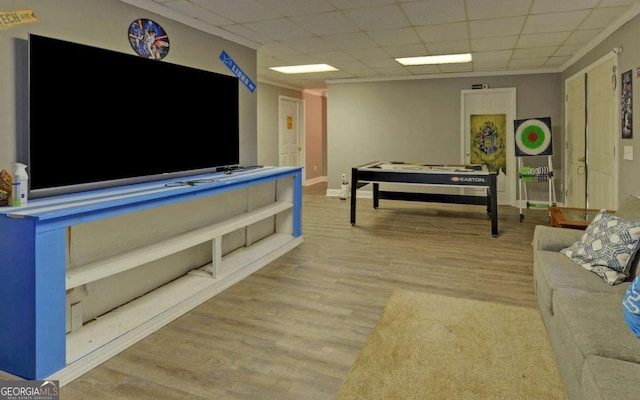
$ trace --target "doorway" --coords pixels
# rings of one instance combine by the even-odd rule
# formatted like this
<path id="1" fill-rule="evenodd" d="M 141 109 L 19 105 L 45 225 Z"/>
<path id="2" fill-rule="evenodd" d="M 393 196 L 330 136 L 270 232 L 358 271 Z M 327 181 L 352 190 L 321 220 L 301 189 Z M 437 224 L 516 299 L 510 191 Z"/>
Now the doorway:
<path id="1" fill-rule="evenodd" d="M 567 136 L 566 140 L 565 177 L 565 205 L 570 207 L 608 209 L 613 210 L 617 209 L 618 193 L 617 139 L 620 132 L 618 120 L 620 85 L 620 75 L 617 68 L 617 59 L 615 54 L 610 54 L 568 79 L 565 84 L 566 99 L 565 115 Z"/>
<path id="2" fill-rule="evenodd" d="M 298 166 L 303 167 L 305 162 L 304 139 L 304 104 L 303 100 L 283 96 L 279 96 L 279 144 L 278 153 L 280 166 Z M 304 167 L 302 174 L 303 183 L 305 179 Z"/>
<path id="3" fill-rule="evenodd" d="M 462 100 L 462 119 L 461 123 L 462 137 L 462 152 L 461 159 L 464 164 L 472 163 L 472 148 L 479 139 L 473 133 L 475 121 L 488 121 L 496 132 L 496 140 L 491 139 L 493 144 L 504 152 L 504 161 L 498 169 L 498 177 L 497 181 L 498 191 L 498 204 L 515 206 L 516 179 L 515 150 L 513 126 L 516 110 L 516 88 L 501 88 L 497 89 L 463 90 L 461 94 Z"/>

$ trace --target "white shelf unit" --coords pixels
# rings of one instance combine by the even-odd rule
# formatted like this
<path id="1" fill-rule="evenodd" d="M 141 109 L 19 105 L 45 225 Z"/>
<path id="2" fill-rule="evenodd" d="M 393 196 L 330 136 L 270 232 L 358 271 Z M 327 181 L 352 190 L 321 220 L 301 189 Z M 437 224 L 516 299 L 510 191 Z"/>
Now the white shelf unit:
<path id="1" fill-rule="evenodd" d="M 230 218 L 222 222 L 203 227 L 189 232 L 165 239 L 149 245 L 81 266 L 67 272 L 66 279 L 66 286 L 67 290 L 128 270 L 178 252 L 207 241 L 212 241 L 215 258 L 212 271 L 213 278 L 221 277 L 222 257 L 220 249 L 223 235 L 265 219 L 292 208 L 294 204 L 290 201 L 277 201 L 272 204 L 267 205 Z"/>
<path id="2" fill-rule="evenodd" d="M 19 299 L 0 311 L 0 320 L 13 319 L 18 329 L 0 332 L 0 347 L 27 346 L 27 353 L 0 365 L 0 377 L 59 380 L 61 385 L 66 384 L 301 244 L 304 240 L 301 231 L 301 168 L 265 167 L 258 170 L 233 175 L 215 174 L 215 184 L 208 186 L 165 187 L 164 182 L 121 189 L 109 189 L 96 195 L 86 194 L 58 199 L 34 200 L 25 208 L 0 211 L 0 226 L 23 235 L 35 235 L 34 239 L 22 238 L 26 246 L 13 248 L 0 243 L 0 250 L 7 252 L 7 258 L 24 266 L 19 272 L 5 259 L 0 261 L 0 275 L 11 271 L 17 282 L 30 282 L 38 272 L 64 275 L 63 279 L 54 278 L 61 286 L 52 285 L 33 293 L 43 300 L 25 306 Z M 121 289 L 113 278 L 126 281 L 135 290 L 146 290 L 103 313 L 88 319 L 81 315 L 83 307 L 69 302 L 69 294 L 76 290 L 86 294 L 99 285 L 111 285 L 113 296 L 118 302 Z M 178 265 L 177 271 L 171 270 L 174 261 L 192 260 L 194 251 L 200 258 L 207 247 L 210 261 L 193 268 L 188 265 Z M 54 343 L 55 352 L 51 352 L 33 343 L 33 336 L 24 335 L 24 325 L 33 327 L 36 341 Z M 144 281 L 161 282 L 151 290 L 136 287 L 135 276 L 143 272 Z M 47 254 L 34 258 L 43 248 Z M 0 283 L 7 290 L 12 282 Z M 25 323 L 21 325 L 18 318 L 24 315 Z M 162 224 L 156 221 L 158 216 L 164 217 Z M 65 308 L 50 305 L 66 303 Z M 180 275 L 174 279 L 167 271 Z M 98 294 L 91 301 L 102 300 Z M 28 370 L 35 363 L 39 369 Z M 72 309 L 80 314 L 70 316 Z M 48 318 L 38 320 L 40 313 Z"/>

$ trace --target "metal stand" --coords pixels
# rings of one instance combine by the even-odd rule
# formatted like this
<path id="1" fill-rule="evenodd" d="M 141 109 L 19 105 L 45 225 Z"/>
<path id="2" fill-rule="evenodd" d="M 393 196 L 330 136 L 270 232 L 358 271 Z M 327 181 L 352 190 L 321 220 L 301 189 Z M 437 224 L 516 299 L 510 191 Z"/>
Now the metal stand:
<path id="1" fill-rule="evenodd" d="M 549 206 L 556 206 L 556 201 L 554 179 L 552 163 L 552 156 L 547 156 L 548 162 L 548 166 L 532 167 L 524 166 L 522 162 L 522 157 L 518 157 L 519 184 L 520 202 L 520 222 L 524 220 L 524 215 L 522 211 L 522 202 L 525 202 L 527 208 L 543 208 L 548 209 Z M 534 181 L 539 182 L 548 182 L 548 203 L 533 203 L 528 200 L 527 188 L 527 184 Z"/>

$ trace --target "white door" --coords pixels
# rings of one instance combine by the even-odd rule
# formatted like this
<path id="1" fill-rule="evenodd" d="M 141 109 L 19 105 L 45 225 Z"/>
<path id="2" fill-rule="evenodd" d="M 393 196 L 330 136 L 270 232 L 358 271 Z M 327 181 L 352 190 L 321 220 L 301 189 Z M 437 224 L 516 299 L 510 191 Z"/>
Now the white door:
<path id="1" fill-rule="evenodd" d="M 570 79 L 566 82 L 567 100 L 566 114 L 567 128 L 567 159 L 565 205 L 575 207 L 604 208 L 613 210 L 617 209 L 618 197 L 617 162 L 616 158 L 617 148 L 617 139 L 620 133 L 620 127 L 618 122 L 619 108 L 619 75 L 617 71 L 617 60 L 615 55 L 608 55 Z"/>
<path id="2" fill-rule="evenodd" d="M 281 96 L 279 100 L 279 166 L 303 166 L 304 162 L 303 139 L 304 135 L 303 120 L 302 116 L 303 112 L 303 101 L 298 99 L 290 98 Z"/>
<path id="3" fill-rule="evenodd" d="M 504 155 L 506 167 L 500 169 L 498 177 L 498 204 L 515 206 L 516 179 L 517 175 L 516 171 L 513 123 L 516 111 L 516 88 L 501 88 L 499 89 L 463 90 L 461 94 L 462 98 L 462 119 L 461 123 L 463 150 L 461 159 L 463 163 L 470 163 L 473 143 L 478 141 L 477 135 L 471 132 L 478 129 L 472 126 L 472 121 L 478 120 L 479 116 L 487 116 L 488 125 L 494 121 L 504 121 L 504 127 L 497 129 L 506 131 L 501 133 L 501 138 L 507 143 L 494 143 L 498 147 L 503 146 Z"/>
<path id="4" fill-rule="evenodd" d="M 569 79 L 566 83 L 566 114 L 567 112 L 566 124 L 567 138 L 565 158 L 567 167 L 566 175 L 565 196 L 565 206 L 582 208 L 586 206 L 586 158 L 585 154 L 586 124 L 586 74 L 580 74 Z"/>
<path id="5" fill-rule="evenodd" d="M 618 135 L 617 101 L 618 83 L 619 82 L 616 59 L 612 58 L 589 72 L 587 84 L 587 122 L 588 126 L 587 145 L 587 200 L 589 208 L 604 208 L 612 210 L 617 209 L 617 189 L 616 146 Z"/>

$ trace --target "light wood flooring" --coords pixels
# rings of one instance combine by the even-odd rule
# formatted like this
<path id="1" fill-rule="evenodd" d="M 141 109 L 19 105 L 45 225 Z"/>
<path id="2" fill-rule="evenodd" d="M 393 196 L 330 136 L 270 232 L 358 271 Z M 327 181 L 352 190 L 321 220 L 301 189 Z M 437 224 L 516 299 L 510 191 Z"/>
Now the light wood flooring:
<path id="1" fill-rule="evenodd" d="M 94 369 L 64 386 L 60 394 L 60 399 L 216 399 L 305 400 L 333 398 L 379 317 L 393 289 L 397 288 L 535 307 L 533 286 L 531 241 L 535 224 L 548 224 L 548 212 L 540 209 L 524 209 L 525 221 L 519 222 L 519 208 L 504 206 L 499 207 L 499 238 L 490 235 L 490 223 L 484 206 L 408 202 L 381 200 L 379 209 L 374 210 L 370 199 L 358 199 L 356 226 L 349 223 L 349 201 L 326 196 L 326 184 L 320 183 L 303 189 L 303 232 L 305 243 Z"/>

